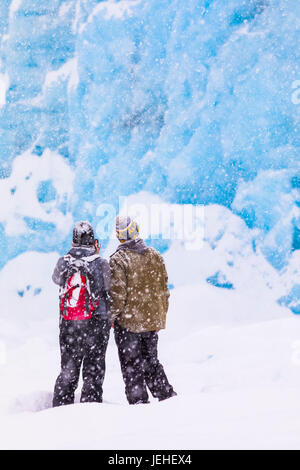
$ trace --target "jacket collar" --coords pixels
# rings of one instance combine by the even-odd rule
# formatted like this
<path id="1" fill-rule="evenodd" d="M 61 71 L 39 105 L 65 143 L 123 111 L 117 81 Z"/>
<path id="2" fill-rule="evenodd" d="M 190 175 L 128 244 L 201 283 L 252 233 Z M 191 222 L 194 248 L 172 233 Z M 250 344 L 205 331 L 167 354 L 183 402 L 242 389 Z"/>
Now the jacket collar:
<path id="1" fill-rule="evenodd" d="M 119 245 L 116 251 L 127 249 L 128 250 L 137 252 L 141 254 L 145 254 L 145 253 L 148 248 L 143 239 L 139 238 L 132 240 L 128 240 L 123 243 Z"/>
<path id="2" fill-rule="evenodd" d="M 89 246 L 72 244 L 71 248 L 68 254 L 69 254 L 75 258 L 79 258 L 85 256 L 89 256 L 95 254 L 95 249 L 93 246 Z"/>

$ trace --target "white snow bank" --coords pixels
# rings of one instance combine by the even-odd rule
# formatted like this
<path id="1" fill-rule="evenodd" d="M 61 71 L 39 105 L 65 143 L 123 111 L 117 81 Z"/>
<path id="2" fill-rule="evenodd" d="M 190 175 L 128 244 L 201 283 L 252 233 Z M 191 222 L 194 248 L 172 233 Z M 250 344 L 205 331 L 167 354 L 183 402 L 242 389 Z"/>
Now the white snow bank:
<path id="1" fill-rule="evenodd" d="M 129 406 L 126 401 L 117 353 L 112 334 L 107 355 L 107 371 L 104 386 L 104 404 L 78 404 L 80 388 L 74 406 L 51 409 L 53 387 L 59 368 L 57 288 L 51 284 L 50 277 L 58 254 L 27 253 L 11 261 L 0 273 L 1 303 L 0 339 L 6 350 L 6 360 L 0 363 L 0 447 L 4 449 L 140 449 L 261 448 L 299 448 L 300 414 L 299 394 L 300 380 L 300 327 L 299 318 L 277 304 L 270 298 L 255 297 L 252 292 L 216 288 L 198 280 L 192 285 L 182 285 L 172 290 L 167 330 L 160 333 L 159 355 L 171 382 L 179 396 L 158 404 L 153 398 L 150 405 Z M 39 294 L 34 295 L 34 289 L 42 288 Z M 17 293 L 24 289 L 23 297 Z"/>
<path id="2" fill-rule="evenodd" d="M 202 330 L 174 342 L 170 333 L 161 333 L 161 348 L 160 355 L 169 376 L 179 395 L 171 400 L 159 403 L 152 401 L 150 405 L 128 406 L 125 400 L 115 347 L 111 341 L 107 357 L 107 372 L 104 388 L 104 401 L 103 405 L 89 404 L 79 404 L 50 410 L 55 369 L 59 369 L 57 351 L 49 349 L 47 354 L 34 354 L 19 361 L 14 358 L 12 375 L 0 369 L 5 385 L 11 379 L 9 409 L 3 410 L 1 418 L 1 448 L 46 449 L 144 449 L 259 448 L 299 448 L 298 436 L 300 431 L 299 376 L 299 364 L 293 360 L 293 345 L 300 332 L 300 325 L 296 317 L 237 328 L 214 327 Z"/>

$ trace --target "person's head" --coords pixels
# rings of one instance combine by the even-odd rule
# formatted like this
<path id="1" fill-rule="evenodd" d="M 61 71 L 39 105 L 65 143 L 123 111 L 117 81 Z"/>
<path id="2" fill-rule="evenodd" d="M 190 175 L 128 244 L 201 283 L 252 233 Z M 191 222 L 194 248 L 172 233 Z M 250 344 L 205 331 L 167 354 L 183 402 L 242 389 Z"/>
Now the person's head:
<path id="1" fill-rule="evenodd" d="M 73 230 L 73 245 L 76 246 L 94 246 L 95 242 L 94 233 L 94 231 L 91 225 L 88 221 L 80 221 L 75 224 L 75 226 Z"/>
<path id="2" fill-rule="evenodd" d="M 120 215 L 116 217 L 116 235 L 120 242 L 123 243 L 128 240 L 132 239 L 136 239 L 139 235 L 139 228 L 138 224 L 131 218 L 132 217 Z"/>

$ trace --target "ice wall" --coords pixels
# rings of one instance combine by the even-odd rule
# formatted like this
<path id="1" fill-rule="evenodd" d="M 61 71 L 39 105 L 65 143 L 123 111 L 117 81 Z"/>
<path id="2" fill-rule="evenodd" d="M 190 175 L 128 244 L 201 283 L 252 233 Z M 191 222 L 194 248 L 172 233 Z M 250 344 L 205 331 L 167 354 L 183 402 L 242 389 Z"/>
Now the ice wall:
<path id="1" fill-rule="evenodd" d="M 2 0 L 0 11 L 1 54 L 0 97 L 0 191 L 2 202 L 9 200 L 10 218 L 5 209 L 0 209 L 0 237 L 1 265 L 22 251 L 63 249 L 67 246 L 73 221 L 85 217 L 97 224 L 96 209 L 100 202 L 117 202 L 119 195 L 125 196 L 144 190 L 157 194 L 168 203 L 222 204 L 245 220 L 249 228 L 256 230 L 252 249 L 260 250 L 275 269 L 286 270 L 294 250 L 300 247 L 299 184 L 300 36 L 300 4 L 298 0 L 165 0 L 122 0 L 118 1 L 72 0 Z M 49 151 L 53 157 L 53 163 L 42 165 L 43 171 L 33 184 L 28 154 L 37 161 L 49 160 Z M 19 199 L 34 200 L 41 208 L 30 216 Z M 25 174 L 18 170 L 24 161 Z M 62 177 L 59 183 L 55 177 L 58 171 Z"/>

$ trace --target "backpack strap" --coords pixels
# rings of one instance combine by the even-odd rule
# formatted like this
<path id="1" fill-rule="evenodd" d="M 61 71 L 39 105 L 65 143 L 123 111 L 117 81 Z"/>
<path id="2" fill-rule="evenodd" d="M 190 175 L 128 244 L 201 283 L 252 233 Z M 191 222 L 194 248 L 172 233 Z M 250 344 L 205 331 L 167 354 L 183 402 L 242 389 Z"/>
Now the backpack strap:
<path id="1" fill-rule="evenodd" d="M 95 255 L 91 255 L 86 257 L 82 257 L 81 259 L 88 262 L 88 263 L 93 261 L 99 258 L 100 258 L 99 254 L 93 254 Z"/>
<path id="2" fill-rule="evenodd" d="M 99 254 L 96 254 L 84 257 L 76 258 L 69 254 L 68 254 L 64 256 L 64 260 L 76 266 L 76 262 L 78 262 L 79 267 L 82 263 L 79 262 L 81 261 L 87 262 L 89 263 L 97 259 L 98 258 L 100 258 Z"/>

